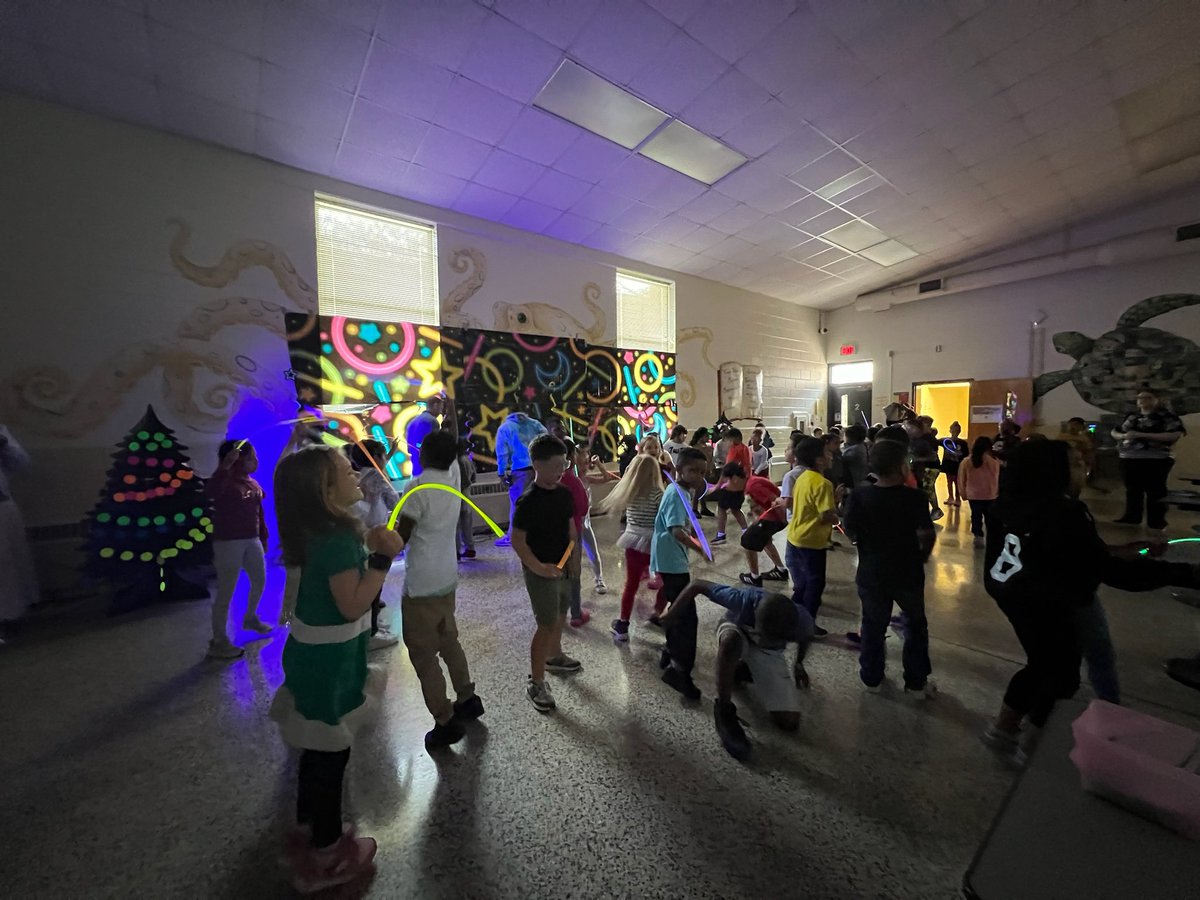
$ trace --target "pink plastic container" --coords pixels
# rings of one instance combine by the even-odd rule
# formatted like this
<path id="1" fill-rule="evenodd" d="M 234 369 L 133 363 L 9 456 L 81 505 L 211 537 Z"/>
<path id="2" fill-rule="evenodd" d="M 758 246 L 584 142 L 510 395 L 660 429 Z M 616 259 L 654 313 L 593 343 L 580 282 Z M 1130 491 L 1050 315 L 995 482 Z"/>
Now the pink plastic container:
<path id="1" fill-rule="evenodd" d="M 1194 840 L 1200 840 L 1200 733 L 1103 701 L 1095 700 L 1072 724 L 1075 745 L 1069 756 L 1080 772 L 1084 789 Z"/>

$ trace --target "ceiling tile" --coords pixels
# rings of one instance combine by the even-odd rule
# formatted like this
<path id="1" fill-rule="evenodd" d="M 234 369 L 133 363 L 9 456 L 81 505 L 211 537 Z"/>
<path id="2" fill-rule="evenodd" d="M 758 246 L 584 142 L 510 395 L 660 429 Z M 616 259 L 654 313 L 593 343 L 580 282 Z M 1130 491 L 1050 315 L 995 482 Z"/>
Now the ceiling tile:
<path id="1" fill-rule="evenodd" d="M 557 209 L 567 210 L 580 200 L 593 187 L 587 182 L 553 169 L 547 169 L 538 181 L 524 193 L 525 197 Z"/>
<path id="2" fill-rule="evenodd" d="M 570 212 L 565 212 L 542 230 L 544 234 L 566 241 L 574 243 L 581 243 L 590 235 L 597 231 L 602 226 L 599 222 L 576 215 Z"/>
<path id="3" fill-rule="evenodd" d="M 455 202 L 455 209 L 466 214 L 494 221 L 498 221 L 511 210 L 519 197 L 475 183 L 466 186 Z"/>
<path id="4" fill-rule="evenodd" d="M 522 108 L 519 103 L 491 89 L 459 76 L 448 91 L 446 101 L 433 120 L 438 124 L 488 143 L 496 144 L 513 125 Z"/>
<path id="5" fill-rule="evenodd" d="M 498 13 L 561 49 L 568 47 L 594 13 L 594 5 L 587 3 L 563 2 L 550 3 L 545 0 L 494 0 L 493 6 Z"/>
<path id="6" fill-rule="evenodd" d="M 254 154 L 308 171 L 326 174 L 331 171 L 338 144 L 336 140 L 315 134 L 296 124 L 257 116 Z"/>
<path id="7" fill-rule="evenodd" d="M 741 230 L 739 236 L 757 245 L 769 246 L 784 249 L 794 246 L 809 237 L 775 218 L 768 217 Z"/>
<path id="8" fill-rule="evenodd" d="M 655 243 L 653 244 L 640 244 L 637 252 L 638 258 L 654 265 L 673 269 L 685 260 L 695 255 L 683 248 L 664 244 Z"/>
<path id="9" fill-rule="evenodd" d="M 743 252 L 755 248 L 752 244 L 735 236 L 728 236 L 722 241 L 710 247 L 704 251 L 711 256 L 723 260 L 729 260 Z"/>
<path id="10" fill-rule="evenodd" d="M 318 133 L 341 140 L 354 98 L 352 94 L 325 83 L 312 81 L 303 74 L 285 69 L 265 61 L 261 64 L 258 114 L 280 120 L 297 122 Z"/>
<path id="11" fill-rule="evenodd" d="M 625 85 L 667 45 L 675 31 L 675 27 L 658 13 L 635 0 L 601 0 L 595 14 L 570 46 L 570 55 L 591 70 L 620 85 Z"/>
<path id="12" fill-rule="evenodd" d="M 660 164 L 639 155 L 634 154 L 629 156 L 600 181 L 599 185 L 608 190 L 625 195 L 634 199 L 643 199 L 645 194 L 663 182 L 671 171 Z"/>
<path id="13" fill-rule="evenodd" d="M 989 57 L 1007 48 L 1033 32 L 1044 19 L 1047 6 L 1037 0 L 1010 0 L 1003 4 L 990 4 L 962 25 L 963 32 L 983 57 Z"/>
<path id="14" fill-rule="evenodd" d="M 466 182 L 456 177 L 432 171 L 411 163 L 400 179 L 398 190 L 401 195 L 422 203 L 447 208 L 453 208 L 458 197 L 466 187 Z"/>
<path id="15" fill-rule="evenodd" d="M 161 128 L 163 114 L 159 92 L 151 81 L 103 68 L 75 57 L 47 50 L 42 53 L 55 99 L 69 106 L 88 110 L 120 120 Z"/>
<path id="16" fill-rule="evenodd" d="M 435 125 L 429 129 L 412 161 L 417 164 L 435 171 L 469 180 L 477 173 L 492 150 L 491 146 Z"/>
<path id="17" fill-rule="evenodd" d="M 791 174 L 789 179 L 812 191 L 816 191 L 849 174 L 858 170 L 861 164 L 853 157 L 841 150 L 834 150 Z"/>
<path id="18" fill-rule="evenodd" d="M 373 152 L 360 147 L 343 143 L 338 149 L 330 174 L 334 177 L 355 184 L 392 194 L 397 193 L 401 176 L 405 173 L 409 165 L 408 161 L 391 158 Z"/>
<path id="19" fill-rule="evenodd" d="M 673 243 L 697 253 L 705 252 L 726 238 L 725 234 L 705 226 L 700 226 L 696 229 L 676 239 Z"/>
<path id="20" fill-rule="evenodd" d="M 793 0 L 769 0 L 750 4 L 725 2 L 725 0 L 711 0 L 684 25 L 687 31 L 730 63 L 736 62 L 765 38 L 792 13 L 795 7 Z"/>
<path id="21" fill-rule="evenodd" d="M 825 267 L 839 261 L 850 257 L 844 250 L 819 243 L 814 245 L 814 252 L 803 260 L 804 264 L 813 267 Z"/>
<path id="22" fill-rule="evenodd" d="M 498 15 L 489 16 L 478 32 L 475 42 L 460 70 L 461 74 L 481 84 L 485 84 L 522 103 L 530 102 L 553 73 L 562 57 L 561 51 L 556 47 Z"/>
<path id="23" fill-rule="evenodd" d="M 162 83 L 232 106 L 248 110 L 256 109 L 259 87 L 259 60 L 176 30 L 168 30 L 152 23 L 151 28 L 152 51 L 158 80 Z"/>
<path id="24" fill-rule="evenodd" d="M 344 24 L 369 34 L 374 31 L 379 17 L 380 7 L 385 0 L 299 0 L 302 5 L 320 15 L 331 18 L 335 17 Z M 218 6 L 238 6 L 253 7 L 257 3 L 240 3 L 230 0 L 230 2 L 218 4 L 214 3 L 202 4 L 210 8 Z M 135 3 L 139 0 L 115 0 L 124 3 Z M 154 0 L 154 5 L 158 4 L 161 0 Z"/>
<path id="25" fill-rule="evenodd" d="M 42 51 L 28 43 L 10 38 L 0 56 L 0 83 L 7 89 L 37 97 L 53 99 L 54 90 L 44 63 Z M 150 79 L 144 78 L 145 83 L 151 84 Z"/>
<path id="26" fill-rule="evenodd" d="M 714 83 L 684 109 L 682 119 L 691 126 L 711 136 L 721 135 L 729 130 L 754 110 L 768 103 L 771 98 L 770 93 L 736 68 L 730 68 Z"/>
<path id="27" fill-rule="evenodd" d="M 919 15 L 914 15 L 914 9 L 911 3 L 900 3 L 893 6 L 850 42 L 849 46 L 854 56 L 878 76 L 886 73 L 899 63 L 923 56 L 937 55 L 935 42 L 959 24 L 954 16 L 940 4 L 922 4 Z"/>
<path id="28" fill-rule="evenodd" d="M 357 145 L 385 156 L 412 160 L 430 126 L 419 120 L 380 107 L 360 99 L 353 105 L 344 139 L 348 143 Z"/>
<path id="29" fill-rule="evenodd" d="M 586 243 L 590 246 L 600 250 L 621 255 L 629 255 L 638 242 L 638 237 L 611 225 L 603 225 L 588 237 Z"/>
<path id="30" fill-rule="evenodd" d="M 146 16 L 98 3 L 72 3 L 67 9 L 62 3 L 46 2 L 5 5 L 0 17 L 2 39 L 23 37 L 23 42 L 39 47 L 52 48 L 64 57 L 135 78 L 150 79 L 159 60 L 152 52 L 152 45 L 175 34 L 177 30 L 154 23 L 148 28 Z M 191 47 L 202 42 L 183 35 L 176 39 Z"/>
<path id="31" fill-rule="evenodd" d="M 611 224 L 625 231 L 635 234 L 641 234 L 662 220 L 665 215 L 659 210 L 645 204 L 636 202 L 615 218 Z"/>
<path id="32" fill-rule="evenodd" d="M 579 201 L 570 210 L 577 215 L 604 223 L 610 223 L 633 204 L 633 200 L 600 187 L 594 187 Z"/>
<path id="33" fill-rule="evenodd" d="M 598 182 L 607 177 L 620 165 L 631 156 L 630 152 L 619 146 L 595 135 L 577 130 L 578 134 L 554 163 L 555 168 L 566 173 L 590 182 Z"/>
<path id="34" fill-rule="evenodd" d="M 535 233 L 539 232 L 560 217 L 561 211 L 525 198 L 517 201 L 509 211 L 500 219 L 503 223 Z"/>
<path id="35" fill-rule="evenodd" d="M 312 80 L 326 82 L 344 91 L 353 91 L 357 88 L 371 40 L 369 35 L 357 29 L 344 25 L 335 19 L 320 17 L 296 6 L 270 3 L 266 7 L 261 56 L 267 61 L 295 71 L 303 71 Z"/>
<path id="36" fill-rule="evenodd" d="M 677 114 L 717 80 L 728 67 L 718 56 L 682 31 L 675 33 L 668 44 L 630 81 L 630 89 L 659 109 Z"/>
<path id="37" fill-rule="evenodd" d="M 705 4 L 706 0 L 646 0 L 647 3 L 676 25 L 683 25 Z"/>
<path id="38" fill-rule="evenodd" d="M 654 240 L 667 243 L 676 244 L 680 238 L 696 230 L 698 225 L 694 222 L 682 217 L 682 213 L 670 214 L 645 232 L 645 236 Z"/>
<path id="39" fill-rule="evenodd" d="M 224 105 L 210 99 L 165 86 L 160 86 L 158 90 L 164 127 L 173 132 L 251 153 L 255 151 L 256 118 L 253 113 Z M 392 166 L 402 165 L 393 161 Z"/>
<path id="40" fill-rule="evenodd" d="M 883 242 L 888 237 L 882 231 L 866 222 L 858 220 L 851 221 L 825 232 L 821 235 L 822 239 L 850 251 L 858 251 Z"/>
<path id="41" fill-rule="evenodd" d="M 579 127 L 532 107 L 527 107 L 521 111 L 512 127 L 500 142 L 499 146 L 528 159 L 547 165 L 556 161 L 583 133 Z"/>
<path id="42" fill-rule="evenodd" d="M 383 2 L 376 35 L 396 47 L 441 66 L 454 70 L 464 61 L 475 39 L 477 33 L 489 15 L 488 11 L 471 0 L 438 0 L 438 2 Z"/>
<path id="43" fill-rule="evenodd" d="M 807 221 L 800 226 L 801 230 L 814 236 L 818 236 L 831 229 L 853 220 L 852 216 L 839 208 L 833 208 Z"/>
<path id="44" fill-rule="evenodd" d="M 475 181 L 485 186 L 516 195 L 524 195 L 547 170 L 544 166 L 532 162 L 524 158 L 500 149 L 495 149 L 473 177 Z"/>
<path id="45" fill-rule="evenodd" d="M 737 201 L 715 190 L 709 190 L 680 208 L 679 214 L 696 224 L 706 224 L 716 217 L 733 209 L 738 205 Z"/>
<path id="46" fill-rule="evenodd" d="M 850 256 L 841 260 L 830 263 L 822 267 L 822 270 L 828 273 L 846 277 L 859 274 L 866 270 L 874 270 L 879 267 L 875 264 L 854 256 Z"/>
<path id="47" fill-rule="evenodd" d="M 833 204 L 814 194 L 806 194 L 794 203 L 778 213 L 778 218 L 789 225 L 799 226 L 811 219 L 834 208 Z"/>
<path id="48" fill-rule="evenodd" d="M 144 14 L 149 20 L 201 36 L 225 47 L 254 56 L 261 55 L 266 4 L 233 2 L 211 3 L 197 3 L 192 0 L 156 0 L 152 3 L 139 2 L 138 19 Z M 79 34 L 97 49 L 115 53 L 120 44 L 102 37 L 96 22 L 77 21 Z M 81 4 L 93 17 L 108 19 L 108 27 L 119 26 L 122 15 L 109 5 L 102 3 Z M 35 5 L 49 12 L 58 4 L 46 3 Z"/>
<path id="49" fill-rule="evenodd" d="M 713 229 L 732 235 L 737 234 L 743 229 L 765 218 L 764 214 L 756 209 L 744 204 L 739 204 L 734 208 L 715 217 L 707 223 Z"/>
<path id="50" fill-rule="evenodd" d="M 757 107 L 722 135 L 724 142 L 749 157 L 754 158 L 766 152 L 804 126 L 797 114 L 778 100 L 773 98 L 765 104 Z"/>
<path id="51" fill-rule="evenodd" d="M 450 71 L 399 49 L 381 40 L 376 40 L 372 46 L 358 95 L 382 107 L 427 121 L 431 120 L 444 100 L 454 78 Z"/>

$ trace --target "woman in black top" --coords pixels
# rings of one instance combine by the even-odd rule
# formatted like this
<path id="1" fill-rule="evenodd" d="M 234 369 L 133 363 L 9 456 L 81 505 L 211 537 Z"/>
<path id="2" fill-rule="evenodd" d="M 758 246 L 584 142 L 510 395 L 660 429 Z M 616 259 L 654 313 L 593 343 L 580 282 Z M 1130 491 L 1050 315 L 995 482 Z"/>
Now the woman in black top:
<path id="1" fill-rule="evenodd" d="M 1025 753 L 1016 744 L 1021 721 L 1027 717 L 1036 730 L 1044 725 L 1056 701 L 1073 696 L 1080 685 L 1081 649 L 1075 622 L 1079 608 L 1093 603 L 1100 583 L 1128 591 L 1146 591 L 1169 585 L 1190 586 L 1196 584 L 1196 570 L 1188 564 L 1163 562 L 1145 557 L 1122 558 L 1113 555 L 1099 536 L 1086 504 L 1068 497 L 1070 465 L 1068 444 L 1042 439 L 1019 444 L 1009 456 L 1007 481 L 987 516 L 985 587 L 1009 620 L 1027 656 L 1026 665 L 1011 678 L 999 714 L 983 735 L 984 742 L 1023 763 Z"/>
<path id="2" fill-rule="evenodd" d="M 691 447 L 700 451 L 706 456 L 707 466 L 705 475 L 706 481 L 715 481 L 716 475 L 713 459 L 713 452 L 710 442 L 710 430 L 705 427 L 699 427 L 693 434 L 689 443 Z M 693 511 L 699 516 L 713 517 L 714 513 L 707 506 L 706 495 L 702 492 L 698 492 L 693 503 Z"/>

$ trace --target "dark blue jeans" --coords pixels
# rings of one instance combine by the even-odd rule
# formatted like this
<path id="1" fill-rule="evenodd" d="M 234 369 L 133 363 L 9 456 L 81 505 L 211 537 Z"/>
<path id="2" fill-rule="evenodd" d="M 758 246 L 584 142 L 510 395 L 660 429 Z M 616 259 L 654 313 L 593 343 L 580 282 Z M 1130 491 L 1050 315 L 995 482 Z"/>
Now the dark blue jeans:
<path id="1" fill-rule="evenodd" d="M 865 685 L 872 686 L 880 684 L 885 674 L 886 652 L 885 645 L 886 635 L 894 605 L 900 607 L 905 619 L 902 658 L 905 686 L 916 689 L 923 687 L 932 670 L 929 655 L 928 625 L 925 613 L 923 584 L 904 586 L 866 584 L 859 582 L 858 590 L 862 606 L 862 620 L 860 658 L 860 678 Z"/>
<path id="2" fill-rule="evenodd" d="M 793 601 L 808 611 L 815 622 L 821 603 L 826 580 L 827 549 L 817 549 L 799 548 L 789 542 L 786 547 L 785 564 L 791 576 L 793 584 Z"/>
<path id="3" fill-rule="evenodd" d="M 666 630 L 666 649 L 675 668 L 687 674 L 692 673 L 696 658 L 698 618 L 694 601 L 681 610 L 679 616 Z M 667 602 L 673 603 L 690 581 L 690 575 L 686 573 L 661 573 L 657 573 L 663 582 L 662 595 Z"/>

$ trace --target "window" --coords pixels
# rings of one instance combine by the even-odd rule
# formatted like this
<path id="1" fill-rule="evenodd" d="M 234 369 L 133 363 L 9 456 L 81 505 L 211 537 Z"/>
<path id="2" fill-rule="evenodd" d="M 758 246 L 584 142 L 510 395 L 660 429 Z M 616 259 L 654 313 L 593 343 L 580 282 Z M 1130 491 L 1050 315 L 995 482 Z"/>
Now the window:
<path id="1" fill-rule="evenodd" d="M 617 342 L 619 348 L 674 352 L 676 343 L 675 312 L 675 287 L 673 282 L 654 279 L 628 272 L 618 271 L 616 276 Z"/>
<path id="2" fill-rule="evenodd" d="M 436 230 L 432 225 L 401 219 L 383 212 L 351 206 L 331 198 L 318 196 L 315 203 L 319 310 L 322 315 L 433 325 L 439 325 L 439 306 Z"/>
<path id="3" fill-rule="evenodd" d="M 832 386 L 852 384 L 869 383 L 873 382 L 873 362 L 867 361 L 830 365 L 829 382 Z"/>

